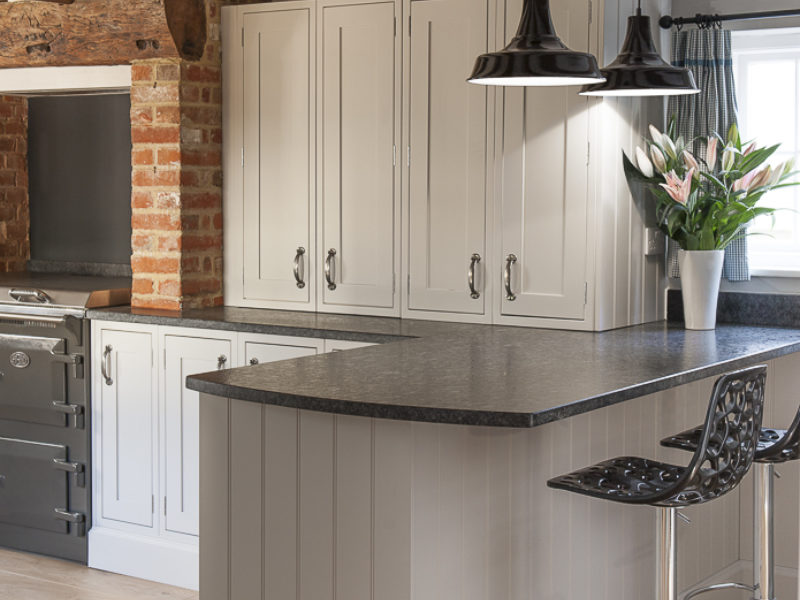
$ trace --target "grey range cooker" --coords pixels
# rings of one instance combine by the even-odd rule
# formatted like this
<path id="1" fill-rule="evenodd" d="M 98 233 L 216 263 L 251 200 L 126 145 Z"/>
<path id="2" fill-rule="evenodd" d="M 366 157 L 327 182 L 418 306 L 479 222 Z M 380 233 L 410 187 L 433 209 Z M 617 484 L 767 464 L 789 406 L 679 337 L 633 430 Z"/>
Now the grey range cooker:
<path id="1" fill-rule="evenodd" d="M 130 301 L 130 279 L 30 273 L 26 274 L 0 274 L 0 546 L 51 555 L 85 563 L 87 559 L 86 531 L 91 523 L 90 373 L 89 322 L 85 317 L 87 309 L 124 304 Z"/>

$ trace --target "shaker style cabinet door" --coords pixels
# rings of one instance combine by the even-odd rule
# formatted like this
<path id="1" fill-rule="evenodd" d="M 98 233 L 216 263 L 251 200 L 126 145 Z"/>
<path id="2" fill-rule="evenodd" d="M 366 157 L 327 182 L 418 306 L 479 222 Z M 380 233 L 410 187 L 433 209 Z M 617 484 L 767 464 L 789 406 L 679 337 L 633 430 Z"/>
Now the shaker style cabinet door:
<path id="1" fill-rule="evenodd" d="M 101 486 L 95 496 L 99 501 L 97 520 L 154 528 L 155 455 L 157 424 L 157 391 L 153 361 L 154 336 L 147 332 L 122 331 L 113 329 L 101 329 L 95 339 L 100 341 L 93 350 L 94 414 L 93 424 L 95 469 L 102 475 L 94 480 Z"/>
<path id="2" fill-rule="evenodd" d="M 465 82 L 477 56 L 487 51 L 487 0 L 428 0 L 410 2 L 410 60 L 407 97 L 409 102 L 408 163 L 408 227 L 407 231 L 408 281 L 408 309 L 413 310 L 482 314 L 485 308 L 486 228 L 487 88 Z"/>
<path id="3" fill-rule="evenodd" d="M 244 14 L 243 19 L 243 189 L 242 236 L 225 240 L 226 251 L 243 253 L 243 294 L 246 301 L 263 301 L 275 308 L 314 309 L 315 244 L 315 75 L 313 50 L 313 14 L 309 7 Z"/>
<path id="4" fill-rule="evenodd" d="M 211 339 L 173 335 L 164 335 L 163 340 L 164 364 L 164 376 L 162 459 L 162 489 L 164 510 L 163 531 L 198 536 L 199 509 L 199 393 L 185 388 L 185 379 L 190 375 L 234 367 L 234 343 L 229 339 Z"/>
<path id="5" fill-rule="evenodd" d="M 395 34 L 395 2 L 322 4 L 319 14 L 318 50 L 320 131 L 319 138 L 320 274 L 317 279 L 322 287 L 320 311 L 400 315 L 394 283 L 399 254 L 397 228 L 399 213 L 396 194 L 398 188 L 396 142 L 399 129 L 397 116 L 399 83 L 398 44 Z"/>
<path id="6" fill-rule="evenodd" d="M 253 365 L 315 355 L 321 353 L 324 347 L 324 342 L 320 339 L 305 338 L 286 336 L 279 336 L 260 334 L 249 334 L 239 333 L 239 342 L 240 356 L 244 365 Z"/>
<path id="7" fill-rule="evenodd" d="M 588 99 L 579 95 L 576 87 L 506 89 L 502 90 L 503 116 L 497 151 L 501 166 L 497 220 L 501 237 L 497 264 L 500 274 L 500 315 L 580 320 L 585 319 L 587 210 Z M 551 5 L 555 27 L 563 41 L 572 49 L 587 51 L 588 44 L 589 3 L 584 0 L 565 0 Z M 509 0 L 506 7 L 505 24 L 506 40 L 514 35 L 520 15 L 522 0 Z"/>

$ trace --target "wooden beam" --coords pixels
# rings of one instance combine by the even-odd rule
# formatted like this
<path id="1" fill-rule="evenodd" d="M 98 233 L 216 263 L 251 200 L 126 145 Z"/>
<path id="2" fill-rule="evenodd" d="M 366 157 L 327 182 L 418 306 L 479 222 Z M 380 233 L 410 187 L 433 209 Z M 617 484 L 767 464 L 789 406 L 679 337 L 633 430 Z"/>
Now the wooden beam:
<path id="1" fill-rule="evenodd" d="M 138 59 L 163 58 L 179 58 L 196 61 L 202 56 L 206 41 L 206 21 L 204 0 L 75 0 L 68 4 L 52 0 L 0 1 L 0 68 L 35 66 L 96 65 L 126 64 Z"/>

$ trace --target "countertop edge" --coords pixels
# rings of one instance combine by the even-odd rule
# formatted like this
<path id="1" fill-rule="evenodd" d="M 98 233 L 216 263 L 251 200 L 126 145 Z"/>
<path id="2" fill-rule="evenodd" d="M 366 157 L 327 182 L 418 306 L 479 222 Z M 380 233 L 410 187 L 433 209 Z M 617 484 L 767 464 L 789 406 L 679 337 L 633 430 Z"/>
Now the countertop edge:
<path id="1" fill-rule="evenodd" d="M 517 428 L 532 428 L 611 406 L 616 404 L 745 367 L 800 351 L 800 341 L 771 349 L 681 372 L 575 401 L 535 413 L 518 413 L 452 409 L 356 402 L 329 398 L 298 395 L 206 381 L 200 375 L 187 377 L 186 384 L 190 390 L 219 397 L 311 411 L 395 420 L 490 427 Z"/>

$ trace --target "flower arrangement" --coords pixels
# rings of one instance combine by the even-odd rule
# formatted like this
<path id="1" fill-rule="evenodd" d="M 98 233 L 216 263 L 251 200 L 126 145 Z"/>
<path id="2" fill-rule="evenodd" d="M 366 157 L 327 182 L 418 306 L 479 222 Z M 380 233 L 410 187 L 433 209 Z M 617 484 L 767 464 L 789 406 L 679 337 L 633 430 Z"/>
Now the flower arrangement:
<path id="1" fill-rule="evenodd" d="M 742 144 L 737 126 L 733 125 L 728 132 L 726 140 L 717 134 L 698 139 L 705 148 L 705 156 L 695 157 L 688 148 L 694 140 L 688 142 L 675 134 L 676 128 L 674 117 L 665 133 L 650 125 L 651 140 L 645 140 L 646 148 L 636 147 L 635 164 L 623 151 L 623 166 L 630 187 L 637 182 L 652 192 L 657 204 L 657 219 L 661 230 L 684 250 L 721 250 L 737 239 L 747 235 L 746 226 L 758 216 L 774 214 L 775 209 L 756 205 L 771 190 L 798 184 L 789 181 L 795 174 L 792 160 L 773 167 L 765 164 L 780 145 L 760 148 L 753 142 Z"/>

